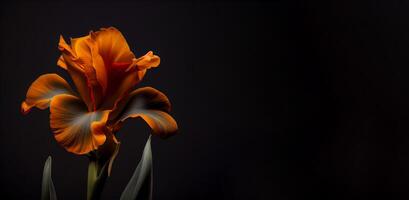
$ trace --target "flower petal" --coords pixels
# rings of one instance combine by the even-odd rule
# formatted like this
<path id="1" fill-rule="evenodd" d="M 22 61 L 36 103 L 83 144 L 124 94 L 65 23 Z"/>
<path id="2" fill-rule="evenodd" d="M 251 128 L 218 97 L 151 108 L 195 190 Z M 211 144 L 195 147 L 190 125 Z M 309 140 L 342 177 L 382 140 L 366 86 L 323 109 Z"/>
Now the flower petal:
<path id="1" fill-rule="evenodd" d="M 137 59 L 135 59 L 134 58 L 133 63 L 138 69 L 139 70 L 143 70 L 148 69 L 152 67 L 158 67 L 160 63 L 160 57 L 156 55 L 154 55 L 152 51 L 150 51 L 143 56 Z"/>
<path id="2" fill-rule="evenodd" d="M 108 116 L 108 111 L 104 111 L 88 112 L 87 107 L 78 97 L 65 94 L 54 96 L 50 106 L 50 125 L 54 133 L 55 138 L 60 145 L 64 147 L 68 151 L 77 154 L 85 154 L 96 149 L 106 141 L 106 135 L 104 131 L 105 124 Z"/>
<path id="3" fill-rule="evenodd" d="M 87 105 L 89 111 L 100 109 L 111 109 L 117 101 L 130 92 L 135 85 L 140 82 L 145 74 L 147 69 L 158 66 L 161 59 L 150 51 L 145 55 L 137 59 L 131 51 L 124 37 L 120 31 L 115 28 L 111 27 L 109 28 L 103 28 L 95 32 L 91 31 L 89 35 L 71 40 L 71 48 L 61 36 L 59 47 L 63 55 L 59 59 L 57 64 L 69 72 L 82 98 Z"/>
<path id="4" fill-rule="evenodd" d="M 133 91 L 130 95 L 118 102 L 114 108 L 109 115 L 107 124 L 114 127 L 115 130 L 119 128 L 126 119 L 131 118 L 140 117 L 145 120 L 148 124 L 153 130 L 153 133 L 162 137 L 165 138 L 175 134 L 178 129 L 177 123 L 168 113 L 171 107 L 170 103 L 168 99 L 164 94 L 157 90 L 153 88 L 149 87 L 144 87 Z"/>
<path id="5" fill-rule="evenodd" d="M 59 44 L 59 48 L 62 54 L 62 58 L 60 57 L 57 64 L 68 71 L 82 98 L 87 105 L 89 111 L 96 110 L 102 99 L 103 93 L 102 87 L 97 78 L 97 73 L 93 65 L 94 64 L 91 50 L 92 44 L 92 39 L 88 36 L 77 39 L 73 39 L 73 50 L 66 42 L 61 35 Z M 87 47 L 88 49 L 91 52 L 87 52 Z"/>
<path id="6" fill-rule="evenodd" d="M 57 63 L 57 65 L 66 70 L 67 70 L 67 65 L 65 61 L 63 56 L 61 55 L 58 60 Z"/>
<path id="7" fill-rule="evenodd" d="M 91 33 L 92 36 L 96 42 L 99 50 L 99 54 L 103 57 L 106 63 L 128 63 L 128 64 L 132 63 L 132 59 L 135 58 L 134 54 L 131 52 L 126 40 L 120 31 L 113 27 L 107 28 L 102 28 L 98 31 Z"/>
<path id="8" fill-rule="evenodd" d="M 139 71 L 133 70 L 129 71 L 121 70 L 110 70 L 109 73 L 109 82 L 108 87 L 105 93 L 104 100 L 102 104 L 101 109 L 112 109 L 112 108 L 117 101 L 122 98 L 125 94 L 129 93 L 136 84 L 140 81 L 139 76 Z"/>
<path id="9" fill-rule="evenodd" d="M 23 103 L 22 101 L 21 110 L 24 113 L 28 113 L 32 107 L 36 107 L 40 109 L 44 109 L 48 108 L 50 102 L 53 97 L 60 94 L 70 94 L 74 95 L 73 91 L 67 82 L 63 78 L 56 74 L 45 74 L 36 79 L 31 85 L 28 90 L 26 95 L 26 99 Z"/>
<path id="10" fill-rule="evenodd" d="M 133 53 L 131 52 L 126 40 L 120 31 L 113 27 L 108 28 L 103 28 L 98 31 L 89 33 L 97 45 L 94 46 L 98 49 L 98 54 L 101 58 L 103 65 L 96 65 L 94 66 L 96 70 L 98 79 L 103 87 L 104 95 L 104 100 L 101 104 L 101 109 L 111 109 L 117 100 L 130 91 L 140 80 L 136 68 L 130 69 L 131 66 L 135 57 Z"/>

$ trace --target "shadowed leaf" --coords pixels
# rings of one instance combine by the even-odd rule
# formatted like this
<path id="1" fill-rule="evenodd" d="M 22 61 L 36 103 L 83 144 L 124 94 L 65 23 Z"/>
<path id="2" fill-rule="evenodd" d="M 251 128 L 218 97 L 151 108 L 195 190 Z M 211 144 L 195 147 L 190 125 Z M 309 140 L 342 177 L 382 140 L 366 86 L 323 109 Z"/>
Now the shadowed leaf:
<path id="1" fill-rule="evenodd" d="M 152 170 L 152 162 L 151 141 L 151 137 L 149 137 L 144 149 L 142 157 L 129 182 L 122 194 L 120 200 L 151 200 L 152 198 Z"/>
<path id="2" fill-rule="evenodd" d="M 52 181 L 51 174 L 52 160 L 51 156 L 49 156 L 46 161 L 44 166 L 42 184 L 42 190 L 41 199 L 44 200 L 57 200 L 57 198 L 53 182 Z"/>

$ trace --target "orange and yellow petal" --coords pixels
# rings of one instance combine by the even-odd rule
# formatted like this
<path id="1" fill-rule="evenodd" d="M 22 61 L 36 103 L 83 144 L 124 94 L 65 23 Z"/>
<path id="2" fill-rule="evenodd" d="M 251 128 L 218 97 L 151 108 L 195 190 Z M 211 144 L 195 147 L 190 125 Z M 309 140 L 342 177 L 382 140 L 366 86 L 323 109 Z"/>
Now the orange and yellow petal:
<path id="1" fill-rule="evenodd" d="M 108 115 L 108 111 L 102 111 L 88 112 L 87 107 L 80 98 L 72 95 L 62 94 L 54 97 L 51 102 L 50 107 L 50 126 L 58 143 L 68 151 L 77 154 L 86 154 L 93 150 L 95 150 L 105 142 L 106 138 L 106 132 L 105 125 Z"/>
<path id="2" fill-rule="evenodd" d="M 50 102 L 56 95 L 63 94 L 69 94 L 74 95 L 73 91 L 67 82 L 63 78 L 56 74 L 46 74 L 41 76 L 34 81 L 29 88 L 27 92 L 25 101 L 21 104 L 21 111 L 24 113 L 28 113 L 32 107 L 36 107 L 40 109 L 45 109 L 49 107 Z"/>
<path id="3" fill-rule="evenodd" d="M 102 108 L 107 109 L 111 109 L 114 104 L 124 96 L 128 94 L 142 79 L 146 73 L 147 69 L 158 66 L 160 62 L 159 57 L 155 55 L 151 52 L 146 53 L 148 54 L 138 59 L 138 62 L 135 58 L 132 64 L 112 63 L 110 67 L 108 66 L 107 70 L 107 74 L 108 84 L 104 94 L 104 100 L 102 104 Z"/>
<path id="4" fill-rule="evenodd" d="M 105 66 L 105 62 L 102 57 L 99 53 L 99 48 L 97 44 L 94 40 L 91 40 L 90 45 L 89 47 L 91 51 L 92 61 L 92 67 L 95 71 L 95 77 L 98 82 L 100 85 L 103 91 L 104 92 L 105 92 L 108 86 L 108 73 Z"/>
<path id="5" fill-rule="evenodd" d="M 133 91 L 130 95 L 118 102 L 112 111 L 110 112 L 107 123 L 111 126 L 120 126 L 126 119 L 140 117 L 145 120 L 152 129 L 154 134 L 160 136 L 164 138 L 174 135 L 178 131 L 178 126 L 176 122 L 169 113 L 171 105 L 168 99 L 164 94 L 157 90 L 153 88 L 149 87 L 144 87 Z"/>
<path id="6" fill-rule="evenodd" d="M 107 28 L 102 28 L 98 31 L 94 32 L 91 32 L 91 36 L 96 42 L 99 50 L 99 54 L 102 56 L 106 63 L 126 63 L 130 64 L 135 57 L 133 53 L 131 52 L 127 42 L 125 38 L 120 31 L 113 27 Z"/>
<path id="7" fill-rule="evenodd" d="M 147 70 L 152 67 L 157 67 L 160 63 L 160 58 L 151 51 L 141 57 L 136 59 L 133 53 L 131 52 L 126 40 L 120 31 L 115 28 L 111 27 L 109 28 L 103 28 L 95 32 L 91 31 L 89 35 L 71 40 L 71 47 L 66 43 L 62 37 L 60 37 L 59 49 L 61 50 L 62 54 L 57 63 L 58 65 L 67 70 L 70 74 L 82 98 L 87 105 L 89 110 L 102 109 L 111 109 L 116 102 L 131 91 L 135 85 L 141 81 Z"/>
<path id="8" fill-rule="evenodd" d="M 160 63 L 160 57 L 156 55 L 154 55 L 152 51 L 150 51 L 143 56 L 137 59 L 134 59 L 133 61 L 133 65 L 135 65 L 138 70 L 143 70 L 148 69 L 154 67 L 158 67 Z"/>
<path id="9" fill-rule="evenodd" d="M 58 60 L 57 63 L 57 65 L 66 70 L 67 70 L 67 65 L 65 61 L 63 56 L 61 55 Z"/>
<path id="10" fill-rule="evenodd" d="M 136 112 L 133 114 L 129 113 L 127 117 L 122 120 L 122 121 L 128 118 L 133 118 L 140 117 L 150 126 L 153 131 L 154 134 L 159 136 L 163 138 L 167 138 L 177 133 L 178 127 L 176 122 L 172 117 L 172 116 L 167 113 L 162 111 L 152 110 L 145 110 L 147 111 L 143 111 L 136 113 Z"/>
<path id="11" fill-rule="evenodd" d="M 93 68 L 93 58 L 92 51 L 93 41 L 90 37 L 89 35 L 87 36 L 76 38 L 71 38 L 71 46 L 72 52 L 74 52 L 76 59 L 76 64 L 78 64 L 84 71 L 84 73 L 87 68 Z"/>
<path id="12" fill-rule="evenodd" d="M 104 100 L 102 104 L 101 109 L 112 109 L 115 103 L 125 95 L 129 93 L 133 87 L 137 84 L 139 79 L 138 76 L 138 72 L 134 70 L 126 72 L 124 71 L 117 71 L 111 70 L 110 75 L 109 73 L 110 81 L 108 87 L 108 88 L 105 93 Z"/>
<path id="13" fill-rule="evenodd" d="M 78 58 L 78 62 L 83 66 L 85 71 L 88 68 L 93 68 L 90 70 L 94 70 L 96 74 L 98 80 L 103 88 L 106 88 L 106 77 L 104 60 L 103 59 L 99 53 L 99 49 L 97 43 L 91 36 L 92 32 L 88 35 L 83 37 L 71 39 L 71 48 Z M 91 74 L 92 77 L 95 74 Z"/>
<path id="14" fill-rule="evenodd" d="M 111 109 L 115 102 L 125 94 L 129 92 L 140 80 L 136 68 L 130 69 L 135 56 L 131 51 L 124 37 L 120 31 L 115 28 L 111 27 L 109 28 L 104 28 L 99 31 L 90 33 L 96 44 L 95 46 L 98 50 L 98 54 L 103 62 L 104 64 L 104 68 L 96 66 L 103 66 L 101 65 L 95 65 L 98 79 L 103 87 L 104 95 L 104 99 L 99 108 L 106 109 Z"/>
<path id="15" fill-rule="evenodd" d="M 97 72 L 93 66 L 94 60 L 92 55 L 95 54 L 89 49 L 96 49 L 91 47 L 93 42 L 89 37 L 83 37 L 79 39 L 73 39 L 72 49 L 66 42 L 61 35 L 59 44 L 59 48 L 62 54 L 57 63 L 61 67 L 67 70 L 71 77 L 81 97 L 87 105 L 89 111 L 95 110 L 98 106 L 102 100 L 103 93 L 103 89 L 97 78 Z M 86 52 L 88 47 L 90 52 Z M 97 58 L 95 55 L 95 61 Z"/>

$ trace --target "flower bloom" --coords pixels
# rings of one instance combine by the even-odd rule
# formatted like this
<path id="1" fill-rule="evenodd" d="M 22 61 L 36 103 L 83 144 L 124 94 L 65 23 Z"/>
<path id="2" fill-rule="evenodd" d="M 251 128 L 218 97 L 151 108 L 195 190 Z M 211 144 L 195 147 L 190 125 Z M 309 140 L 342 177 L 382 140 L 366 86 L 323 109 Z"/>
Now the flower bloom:
<path id="1" fill-rule="evenodd" d="M 88 36 L 72 39 L 69 46 L 61 35 L 58 48 L 62 52 L 56 64 L 68 72 L 76 88 L 76 92 L 62 77 L 56 74 L 45 74 L 36 79 L 31 85 L 27 92 L 26 99 L 21 106 L 22 112 L 26 114 L 34 107 L 41 109 L 50 108 L 50 126 L 58 143 L 68 151 L 77 154 L 86 154 L 96 149 L 111 138 L 116 142 L 115 133 L 122 125 L 125 120 L 129 118 L 141 117 L 152 129 L 154 134 L 165 137 L 175 134 L 178 128 L 176 122 L 169 114 L 171 106 L 167 97 L 159 91 L 150 87 L 139 88 L 134 90 L 135 85 L 141 81 L 147 70 L 160 64 L 160 58 L 150 51 L 143 56 L 138 58 L 133 54 L 121 32 L 115 28 L 111 27 L 94 32 L 90 32 Z"/>

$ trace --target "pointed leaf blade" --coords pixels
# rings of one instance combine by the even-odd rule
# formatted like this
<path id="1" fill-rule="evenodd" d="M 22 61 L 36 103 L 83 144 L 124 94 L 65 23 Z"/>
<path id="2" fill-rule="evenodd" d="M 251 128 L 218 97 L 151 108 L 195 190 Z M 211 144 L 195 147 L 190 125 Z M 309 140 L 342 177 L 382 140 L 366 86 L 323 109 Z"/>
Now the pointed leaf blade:
<path id="1" fill-rule="evenodd" d="M 152 177 L 153 179 L 152 161 L 151 142 L 151 138 L 150 136 L 145 146 L 142 157 L 130 180 L 122 194 L 120 200 L 152 200 L 152 192 L 153 182 Z"/>
<path id="2" fill-rule="evenodd" d="M 51 156 L 49 156 L 46 161 L 44 166 L 42 184 L 42 190 L 41 199 L 44 200 L 57 200 L 57 198 L 53 182 L 51 176 L 52 159 Z"/>

